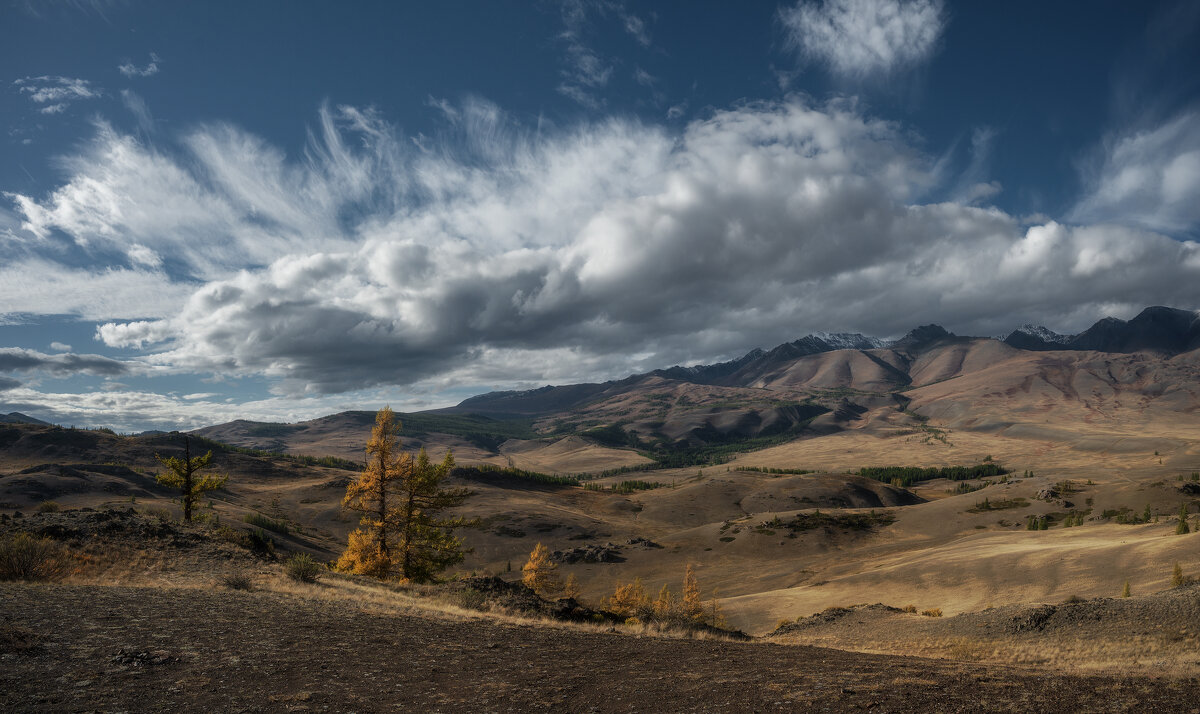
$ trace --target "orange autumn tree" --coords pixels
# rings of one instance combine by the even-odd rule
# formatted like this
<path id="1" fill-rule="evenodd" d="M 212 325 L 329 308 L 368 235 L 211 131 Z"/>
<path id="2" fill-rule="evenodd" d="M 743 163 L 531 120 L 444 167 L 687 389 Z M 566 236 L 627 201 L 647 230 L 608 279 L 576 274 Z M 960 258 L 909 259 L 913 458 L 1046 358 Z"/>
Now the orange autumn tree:
<path id="1" fill-rule="evenodd" d="M 540 595 L 547 596 L 559 590 L 561 586 L 557 570 L 557 564 L 551 560 L 549 550 L 542 543 L 538 542 L 523 567 L 523 583 Z"/>
<path id="2" fill-rule="evenodd" d="M 455 464 L 450 451 L 438 466 L 431 463 L 423 448 L 416 457 L 399 449 L 399 423 L 389 406 L 377 412 L 376 423 L 366 449 L 368 457 L 366 467 L 357 480 L 349 484 L 342 505 L 361 514 L 360 527 L 350 534 L 347 548 L 337 563 L 338 569 L 383 579 L 395 576 L 414 581 L 427 581 L 448 566 L 462 561 L 466 551 L 461 540 L 453 536 L 453 530 L 467 524 L 463 518 L 440 518 L 442 511 L 460 504 L 472 493 L 466 489 L 442 489 L 441 484 Z"/>

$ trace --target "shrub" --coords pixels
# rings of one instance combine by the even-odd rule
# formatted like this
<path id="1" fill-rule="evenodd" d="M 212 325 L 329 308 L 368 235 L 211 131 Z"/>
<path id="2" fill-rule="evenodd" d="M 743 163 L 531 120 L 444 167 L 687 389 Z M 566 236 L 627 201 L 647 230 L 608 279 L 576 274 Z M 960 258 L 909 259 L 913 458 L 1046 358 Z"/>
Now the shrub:
<path id="1" fill-rule="evenodd" d="M 249 591 L 253 590 L 252 583 L 247 574 L 239 573 L 230 574 L 223 578 L 222 583 L 224 586 L 234 590 Z"/>
<path id="2" fill-rule="evenodd" d="M 260 529 L 249 531 L 240 542 L 243 546 L 256 553 L 270 557 L 274 557 L 275 551 L 275 543 L 273 539 Z"/>
<path id="3" fill-rule="evenodd" d="M 922 611 L 922 616 L 933 617 L 942 617 L 943 614 L 941 608 L 933 608 Z"/>
<path id="4" fill-rule="evenodd" d="M 272 519 L 257 513 L 243 515 L 243 522 L 256 526 L 260 528 L 278 533 L 282 535 L 286 535 L 290 532 L 289 527 L 285 521 Z"/>
<path id="5" fill-rule="evenodd" d="M 1130 583 L 1128 579 L 1126 579 L 1122 590 L 1121 597 L 1123 598 L 1127 598 L 1131 596 Z"/>
<path id="6" fill-rule="evenodd" d="M 36 538 L 27 533 L 19 533 L 0 540 L 0 580 L 47 580 L 61 577 L 66 570 L 66 561 L 61 545 L 48 538 Z"/>
<path id="7" fill-rule="evenodd" d="M 61 506 L 56 501 L 48 500 L 43 502 L 37 507 L 36 511 L 40 513 L 51 513 L 61 511 Z"/>
<path id="8" fill-rule="evenodd" d="M 902 608 L 905 613 L 917 613 L 918 609 L 915 605 L 911 604 L 907 604 Z"/>
<path id="9" fill-rule="evenodd" d="M 1184 575 L 1181 566 L 1177 562 L 1174 566 L 1171 583 L 1173 587 L 1180 587 L 1188 583 L 1188 578 Z"/>
<path id="10" fill-rule="evenodd" d="M 312 583 L 317 581 L 320 573 L 321 567 L 317 561 L 305 552 L 291 555 L 285 562 L 285 572 L 290 579 L 300 582 Z"/>
<path id="11" fill-rule="evenodd" d="M 458 605 L 464 609 L 477 610 L 486 610 L 488 605 L 487 596 L 482 592 L 474 588 L 466 588 L 459 593 L 458 598 Z"/>

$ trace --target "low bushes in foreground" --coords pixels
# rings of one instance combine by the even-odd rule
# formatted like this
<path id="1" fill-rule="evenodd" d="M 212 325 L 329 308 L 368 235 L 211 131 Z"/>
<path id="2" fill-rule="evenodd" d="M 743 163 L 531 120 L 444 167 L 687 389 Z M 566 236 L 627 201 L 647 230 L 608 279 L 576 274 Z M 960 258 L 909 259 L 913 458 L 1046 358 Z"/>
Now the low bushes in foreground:
<path id="1" fill-rule="evenodd" d="M 298 553 L 292 555 L 286 560 L 284 565 L 287 576 L 294 581 L 309 583 L 313 583 L 317 581 L 323 568 L 316 560 L 306 553 Z"/>
<path id="2" fill-rule="evenodd" d="M 37 538 L 27 533 L 18 533 L 0 540 L 0 580 L 48 580 L 60 577 L 65 573 L 67 565 L 66 556 L 61 545 L 48 538 Z"/>

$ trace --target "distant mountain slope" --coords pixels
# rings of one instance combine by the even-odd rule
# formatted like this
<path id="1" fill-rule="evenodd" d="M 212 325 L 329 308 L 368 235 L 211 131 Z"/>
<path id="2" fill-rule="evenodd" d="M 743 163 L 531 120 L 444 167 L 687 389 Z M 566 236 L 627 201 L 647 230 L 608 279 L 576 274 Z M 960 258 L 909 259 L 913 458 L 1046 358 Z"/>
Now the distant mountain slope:
<path id="1" fill-rule="evenodd" d="M 1103 318 L 1079 335 L 1060 335 L 1042 327 L 1025 325 L 1007 336 L 1004 341 L 1014 347 L 1032 351 L 1066 350 L 1076 351 L 1083 350 L 1116 353 L 1128 353 L 1150 351 L 1172 356 L 1200 348 L 1200 316 L 1196 312 L 1159 306 L 1147 308 L 1128 322 L 1111 317 Z"/>
<path id="2" fill-rule="evenodd" d="M 50 423 L 26 415 L 18 412 L 12 412 L 5 415 L 0 415 L 0 423 L 17 423 L 41 425 L 50 425 Z"/>

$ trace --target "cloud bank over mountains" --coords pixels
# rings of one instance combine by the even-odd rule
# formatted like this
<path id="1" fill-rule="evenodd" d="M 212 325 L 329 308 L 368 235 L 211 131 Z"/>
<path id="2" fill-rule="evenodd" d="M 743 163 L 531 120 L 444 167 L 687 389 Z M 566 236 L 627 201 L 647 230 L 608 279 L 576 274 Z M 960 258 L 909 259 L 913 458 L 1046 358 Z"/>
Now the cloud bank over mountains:
<path id="1" fill-rule="evenodd" d="M 184 134 L 175 146 L 153 145 L 100 123 L 86 149 L 62 160 L 68 179 L 45 197 L 11 195 L 21 250 L 6 272 L 43 271 L 49 284 L 74 284 L 78 295 L 102 295 L 127 278 L 139 281 L 123 302 L 72 306 L 103 323 L 96 334 L 109 347 L 142 350 L 129 362 L 163 371 L 266 376 L 280 396 L 329 395 L 393 384 L 431 390 L 457 385 L 588 380 L 738 354 L 753 346 L 770 346 L 812 330 L 837 328 L 888 337 L 922 321 L 942 322 L 960 333 L 999 334 L 1026 320 L 1072 330 L 1108 313 L 1126 317 L 1148 304 L 1200 304 L 1200 247 L 1130 222 L 1068 223 L 1025 220 L 979 203 L 951 200 L 963 183 L 922 150 L 903 126 L 868 116 L 848 99 L 821 103 L 796 96 L 717 111 L 677 131 L 628 119 L 607 119 L 554 132 L 533 132 L 478 98 L 452 108 L 441 140 L 405 136 L 372 110 L 323 107 L 300 159 L 230 124 L 204 124 Z M 0 288 L 0 301 L 38 308 L 11 286 Z M 1178 184 L 1168 164 L 1157 196 L 1170 197 Z M 107 266 L 90 270 L 54 260 L 62 254 Z M 1111 166 L 1126 156 L 1117 146 Z"/>

